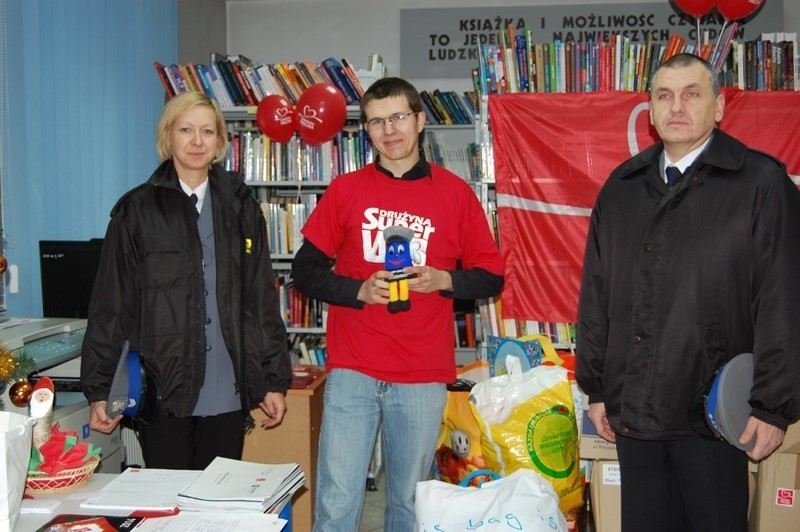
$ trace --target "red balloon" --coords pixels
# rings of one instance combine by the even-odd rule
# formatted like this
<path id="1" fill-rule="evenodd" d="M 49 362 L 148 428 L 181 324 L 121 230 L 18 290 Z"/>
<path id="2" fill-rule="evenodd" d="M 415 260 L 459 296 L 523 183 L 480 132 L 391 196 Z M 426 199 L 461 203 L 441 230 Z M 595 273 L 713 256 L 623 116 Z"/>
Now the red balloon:
<path id="1" fill-rule="evenodd" d="M 745 18 L 753 13 L 762 6 L 765 0 L 717 0 L 716 5 L 718 11 L 728 22 Z"/>
<path id="2" fill-rule="evenodd" d="M 294 118 L 294 111 L 292 105 L 285 97 L 278 95 L 269 95 L 262 99 L 258 104 L 256 118 L 256 125 L 266 136 L 275 141 L 284 143 L 289 141 L 292 137 L 295 131 Z"/>
<path id="3" fill-rule="evenodd" d="M 694 17 L 699 18 L 709 13 L 714 6 L 716 0 L 674 0 L 676 5 L 684 12 Z"/>
<path id="4" fill-rule="evenodd" d="M 330 140 L 340 131 L 346 120 L 346 101 L 341 92 L 328 84 L 317 84 L 304 91 L 298 101 L 295 117 L 296 128 L 302 140 L 311 145 L 319 144 Z"/>

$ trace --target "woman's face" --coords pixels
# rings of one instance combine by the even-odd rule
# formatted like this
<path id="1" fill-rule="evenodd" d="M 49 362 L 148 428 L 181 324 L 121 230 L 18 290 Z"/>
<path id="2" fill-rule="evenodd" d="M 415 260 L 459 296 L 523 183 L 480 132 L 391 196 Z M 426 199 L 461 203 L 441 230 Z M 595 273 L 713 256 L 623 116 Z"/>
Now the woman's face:
<path id="1" fill-rule="evenodd" d="M 219 140 L 214 111 L 209 107 L 202 105 L 198 105 L 179 115 L 172 126 L 169 136 L 171 149 L 174 163 L 179 176 L 186 176 L 195 175 L 199 177 L 205 177 L 209 167 L 216 156 Z"/>

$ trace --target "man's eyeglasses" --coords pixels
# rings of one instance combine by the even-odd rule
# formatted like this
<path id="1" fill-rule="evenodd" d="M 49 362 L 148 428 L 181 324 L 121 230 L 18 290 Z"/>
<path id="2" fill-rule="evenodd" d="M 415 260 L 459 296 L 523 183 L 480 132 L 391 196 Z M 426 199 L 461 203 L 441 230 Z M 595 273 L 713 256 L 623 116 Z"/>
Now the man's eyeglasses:
<path id="1" fill-rule="evenodd" d="M 419 114 L 419 112 L 412 112 L 406 113 L 400 112 L 402 113 L 396 113 L 388 117 L 371 119 L 366 122 L 367 129 L 380 129 L 385 127 L 387 123 L 393 125 L 399 126 L 409 117 Z"/>

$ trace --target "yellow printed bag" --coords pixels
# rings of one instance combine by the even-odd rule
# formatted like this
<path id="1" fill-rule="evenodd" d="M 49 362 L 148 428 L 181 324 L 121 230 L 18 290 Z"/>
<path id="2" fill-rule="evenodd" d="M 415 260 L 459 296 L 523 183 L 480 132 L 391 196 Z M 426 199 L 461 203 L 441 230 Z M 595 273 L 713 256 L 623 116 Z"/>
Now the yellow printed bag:
<path id="1" fill-rule="evenodd" d="M 459 379 L 455 384 L 448 386 L 447 401 L 443 414 L 442 423 L 435 456 L 434 471 L 436 479 L 452 484 L 458 484 L 465 480 L 471 473 L 485 468 L 480 441 L 480 429 L 469 404 L 470 391 L 473 383 Z M 485 477 L 473 477 L 469 485 L 477 486 Z"/>
<path id="2" fill-rule="evenodd" d="M 481 430 L 481 447 L 487 467 L 504 477 L 519 469 L 525 468 L 535 470 L 552 484 L 560 499 L 560 508 L 565 513 L 581 506 L 583 493 L 580 480 L 578 447 L 579 443 L 572 394 L 565 368 L 553 366 L 539 366 L 523 372 L 517 357 L 508 357 L 506 361 L 507 375 L 494 377 L 473 387 L 470 397 L 470 405 Z"/>

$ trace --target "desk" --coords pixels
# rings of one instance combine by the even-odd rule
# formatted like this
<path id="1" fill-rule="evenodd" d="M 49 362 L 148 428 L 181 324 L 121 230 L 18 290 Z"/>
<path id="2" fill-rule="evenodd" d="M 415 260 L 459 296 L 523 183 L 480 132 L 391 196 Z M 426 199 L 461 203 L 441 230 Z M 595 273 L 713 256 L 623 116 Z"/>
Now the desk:
<path id="1" fill-rule="evenodd" d="M 297 492 L 292 500 L 292 529 L 298 532 L 310 531 L 313 525 L 315 486 L 319 435 L 322 419 L 324 383 L 326 378 L 323 373 L 305 389 L 290 389 L 287 393 L 286 401 L 288 410 L 285 418 L 279 426 L 266 430 L 260 428 L 260 423 L 266 416 L 258 407 L 251 412 L 257 425 L 245 438 L 242 460 L 261 463 L 298 463 L 303 470 L 308 483 Z"/>
<path id="2" fill-rule="evenodd" d="M 33 494 L 35 500 L 60 500 L 61 502 L 51 513 L 43 514 L 20 514 L 13 532 L 34 532 L 46 524 L 57 515 L 62 514 L 118 516 L 128 516 L 131 512 L 127 510 L 104 510 L 94 512 L 81 508 L 80 504 L 90 497 L 94 495 L 119 475 L 113 474 L 94 473 L 86 485 L 53 493 L 41 494 Z M 292 507 L 290 502 L 281 513 L 279 517 L 288 521 L 284 531 L 293 531 L 289 513 Z"/>

